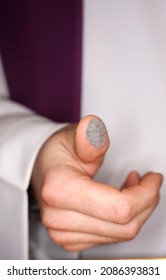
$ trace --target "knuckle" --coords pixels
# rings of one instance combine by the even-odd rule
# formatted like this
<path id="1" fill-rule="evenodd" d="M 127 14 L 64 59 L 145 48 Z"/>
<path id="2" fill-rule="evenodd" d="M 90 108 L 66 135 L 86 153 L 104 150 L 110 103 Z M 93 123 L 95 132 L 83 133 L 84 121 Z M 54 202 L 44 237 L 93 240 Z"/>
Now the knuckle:
<path id="1" fill-rule="evenodd" d="M 129 223 L 130 219 L 131 221 L 132 215 L 132 211 L 131 207 L 129 203 L 125 198 L 121 198 L 121 199 L 118 205 L 117 206 L 115 213 L 116 213 L 116 222 L 119 224 L 125 224 Z"/>
<path id="2" fill-rule="evenodd" d="M 137 235 L 139 233 L 140 227 L 137 221 L 134 221 L 128 225 L 125 230 L 124 235 L 125 239 L 130 240 L 134 239 Z"/>
<path id="3" fill-rule="evenodd" d="M 50 199 L 51 195 L 51 189 L 50 182 L 45 180 L 45 181 L 42 186 L 41 189 L 40 196 L 41 194 L 41 200 L 46 203 L 48 203 Z"/>
<path id="4" fill-rule="evenodd" d="M 41 200 L 48 205 L 54 205 L 55 207 L 59 205 L 60 201 L 60 196 L 58 188 L 56 186 L 56 181 L 53 182 L 50 180 L 44 182 L 42 187 L 41 190 Z"/>
<path id="5" fill-rule="evenodd" d="M 159 193 L 160 185 L 159 179 L 157 175 L 155 174 L 151 174 L 151 177 L 150 175 L 145 178 L 144 179 L 141 183 L 141 185 L 143 185 L 146 189 L 147 187 L 147 195 L 150 195 L 150 199 L 154 202 Z M 149 191 L 150 188 L 150 193 Z"/>
<path id="6" fill-rule="evenodd" d="M 47 171 L 47 175 L 46 173 L 44 180 L 43 178 L 43 183 L 41 189 L 41 200 L 47 204 L 49 205 L 53 205 L 55 207 L 60 207 L 64 200 L 64 195 L 66 198 L 66 194 L 65 190 L 67 185 L 72 183 L 67 175 L 66 173 L 65 175 L 66 170 L 62 166 L 60 167 L 54 167 Z"/>
<path id="7" fill-rule="evenodd" d="M 43 209 L 41 211 L 41 223 L 49 230 L 51 230 L 52 229 L 53 231 L 57 230 L 61 231 L 66 230 L 66 222 L 65 220 L 59 211 L 52 208 L 50 208 L 46 206 L 47 207 L 43 207 Z M 63 219 L 63 224 L 62 222 Z"/>
<path id="8" fill-rule="evenodd" d="M 42 201 L 45 202 L 47 202 L 48 198 L 48 190 L 45 184 L 41 187 L 41 189 L 40 196 Z"/>
<path id="9" fill-rule="evenodd" d="M 63 234 L 55 230 L 48 230 L 48 233 L 50 237 L 53 241 L 55 243 L 59 245 L 62 245 L 66 243 L 65 239 L 64 238 Z"/>

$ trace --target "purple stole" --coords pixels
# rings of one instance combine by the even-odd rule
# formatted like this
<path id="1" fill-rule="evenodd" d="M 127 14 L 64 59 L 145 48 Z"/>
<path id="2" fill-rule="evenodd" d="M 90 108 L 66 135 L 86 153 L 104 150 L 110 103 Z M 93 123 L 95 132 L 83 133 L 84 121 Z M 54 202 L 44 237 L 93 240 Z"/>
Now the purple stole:
<path id="1" fill-rule="evenodd" d="M 32 109 L 40 114 L 58 122 L 74 122 L 79 120 L 80 116 L 81 66 L 82 28 L 82 0 L 7 0 L 0 3 L 0 50 L 7 80 L 11 95 L 11 99 Z"/>

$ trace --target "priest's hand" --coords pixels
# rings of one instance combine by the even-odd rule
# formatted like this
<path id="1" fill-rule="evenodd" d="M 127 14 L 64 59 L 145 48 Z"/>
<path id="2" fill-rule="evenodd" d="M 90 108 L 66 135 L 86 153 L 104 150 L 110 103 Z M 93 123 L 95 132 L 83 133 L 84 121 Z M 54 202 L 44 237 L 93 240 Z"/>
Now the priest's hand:
<path id="1" fill-rule="evenodd" d="M 36 160 L 32 176 L 32 185 L 41 209 L 41 219 L 44 226 L 48 229 L 48 233 L 55 243 L 62 245 L 66 250 L 77 251 L 103 244 L 126 241 L 133 239 L 139 232 L 145 222 L 153 212 L 159 201 L 160 187 L 164 177 L 160 174 L 151 172 L 141 176 L 135 171 L 129 174 L 120 190 L 114 186 L 101 183 L 94 181 L 93 177 L 101 165 L 105 154 L 109 146 L 109 138 L 104 124 L 101 119 L 95 116 L 87 116 L 80 121 L 78 125 L 70 125 L 51 136 L 43 146 L 40 151 Z"/>

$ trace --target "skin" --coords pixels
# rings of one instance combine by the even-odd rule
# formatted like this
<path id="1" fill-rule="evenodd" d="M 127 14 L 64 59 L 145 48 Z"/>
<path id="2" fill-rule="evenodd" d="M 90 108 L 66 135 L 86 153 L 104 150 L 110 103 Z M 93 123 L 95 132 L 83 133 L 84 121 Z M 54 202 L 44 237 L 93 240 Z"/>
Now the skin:
<path id="1" fill-rule="evenodd" d="M 86 134 L 86 130 L 90 121 L 97 116 L 87 116 L 80 121 L 78 125 L 70 125 L 51 136 L 41 149 L 35 163 L 32 176 L 32 183 L 41 211 L 41 218 L 43 225 L 47 228 L 50 238 L 56 243 L 71 251 L 78 251 L 95 246 L 111 243 L 131 240 L 138 234 L 143 225 L 150 216 L 156 207 L 159 201 L 160 188 L 164 177 L 159 173 L 150 172 L 141 176 L 136 171 L 132 171 L 127 177 L 120 191 L 114 186 L 101 183 L 94 181 L 93 177 L 103 162 L 104 156 L 109 146 L 109 139 L 107 134 L 105 143 L 101 148 L 97 148 L 91 145 L 87 139 Z"/>

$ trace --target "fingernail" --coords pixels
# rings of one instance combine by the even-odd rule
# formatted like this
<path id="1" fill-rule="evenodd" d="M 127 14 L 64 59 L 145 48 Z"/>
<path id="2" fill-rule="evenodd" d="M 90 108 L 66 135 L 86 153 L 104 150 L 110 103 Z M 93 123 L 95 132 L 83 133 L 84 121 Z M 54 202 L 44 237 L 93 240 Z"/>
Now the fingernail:
<path id="1" fill-rule="evenodd" d="M 95 118 L 89 122 L 86 132 L 86 136 L 90 144 L 96 148 L 102 148 L 104 145 L 106 141 L 107 133 L 106 128 L 104 124 L 101 119 Z"/>

